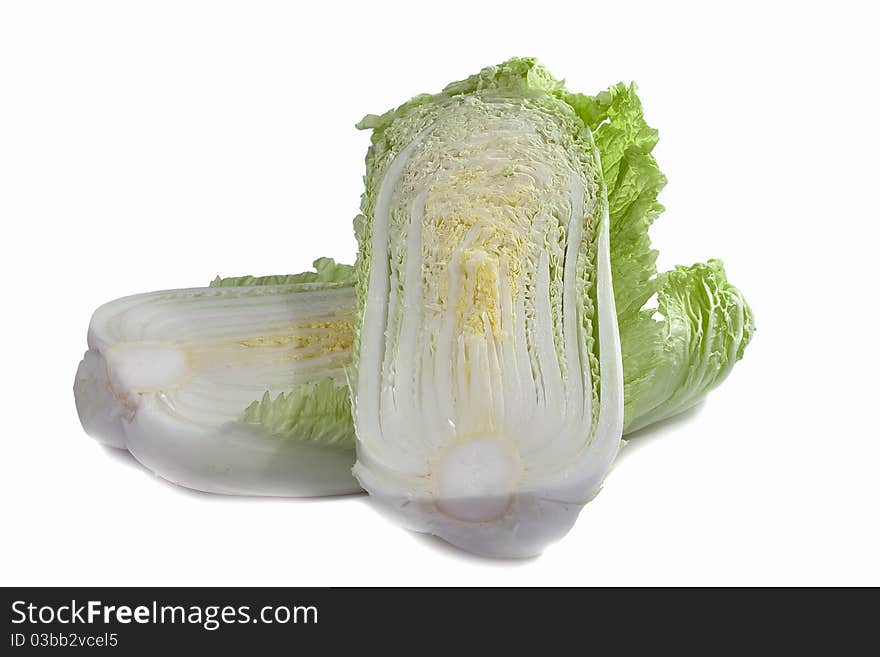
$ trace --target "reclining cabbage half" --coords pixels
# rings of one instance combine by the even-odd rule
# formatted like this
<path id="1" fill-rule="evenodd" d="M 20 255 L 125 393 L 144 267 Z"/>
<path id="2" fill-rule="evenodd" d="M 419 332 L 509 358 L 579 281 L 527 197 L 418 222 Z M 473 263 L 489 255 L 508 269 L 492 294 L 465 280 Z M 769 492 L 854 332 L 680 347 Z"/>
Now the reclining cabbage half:
<path id="1" fill-rule="evenodd" d="M 74 387 L 77 412 L 86 431 L 108 446 L 128 449 L 137 460 L 161 477 L 190 488 L 225 494 L 296 496 L 332 495 L 361 491 L 350 472 L 353 463 L 350 408 L 343 366 L 349 362 L 353 331 L 354 292 L 350 267 L 325 258 L 315 262 L 316 271 L 289 276 L 216 280 L 211 287 L 154 292 L 122 298 L 103 305 L 93 314 L 88 333 L 88 349 L 77 371 Z"/>
<path id="2" fill-rule="evenodd" d="M 379 505 L 414 530 L 432 533 L 463 549 L 484 555 L 517 557 L 536 554 L 570 529 L 583 505 L 596 494 L 619 448 L 623 421 L 623 382 L 621 352 L 611 277 L 608 209 L 601 165 L 591 131 L 568 101 L 564 87 L 531 59 L 491 67 L 432 96 L 423 95 L 382 116 L 367 116 L 359 126 L 373 129 L 361 215 L 356 222 L 358 299 L 351 378 L 358 458 L 354 474 Z"/>

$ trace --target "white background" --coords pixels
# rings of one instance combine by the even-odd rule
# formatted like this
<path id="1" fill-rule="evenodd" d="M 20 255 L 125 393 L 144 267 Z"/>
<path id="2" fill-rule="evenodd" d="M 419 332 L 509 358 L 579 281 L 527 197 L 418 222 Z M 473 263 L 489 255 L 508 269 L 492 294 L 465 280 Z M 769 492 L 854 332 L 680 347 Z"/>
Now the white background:
<path id="1" fill-rule="evenodd" d="M 187 585 L 656 584 L 880 584 L 877 264 L 880 214 L 876 18 L 856 8 L 870 3 L 730 3 L 728 9 L 650 2 L 409 2 L 395 8 L 375 0 L 363 3 L 173 2 L 4 2 L 0 11 L 0 214 L 3 288 L 2 335 L 1 584 Z M 537 559 L 511 562 L 478 560 L 393 526 L 359 497 L 315 501 L 236 499 L 189 492 L 162 482 L 129 459 L 88 439 L 78 424 L 71 390 L 91 311 L 104 301 L 134 292 L 204 284 L 215 275 L 303 271 L 317 255 L 353 260 L 352 217 L 357 213 L 368 134 L 354 130 L 355 121 L 514 55 L 536 55 L 573 90 L 594 93 L 619 80 L 637 80 L 649 122 L 662 133 L 656 155 L 670 182 L 661 199 L 668 209 L 651 232 L 663 267 L 719 256 L 754 308 L 758 333 L 731 377 L 699 410 L 629 443 L 598 498 L 587 506 L 570 535 Z"/>

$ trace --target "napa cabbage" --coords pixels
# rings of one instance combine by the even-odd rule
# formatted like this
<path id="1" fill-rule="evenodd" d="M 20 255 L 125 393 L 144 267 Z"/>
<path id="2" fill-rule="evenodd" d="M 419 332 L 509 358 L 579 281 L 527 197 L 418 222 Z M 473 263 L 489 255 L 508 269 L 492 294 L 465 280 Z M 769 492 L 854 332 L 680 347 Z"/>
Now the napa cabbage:
<path id="1" fill-rule="evenodd" d="M 320 495 L 360 490 L 351 474 L 356 442 L 351 397 L 360 434 L 357 474 L 379 503 L 409 526 L 434 533 L 479 553 L 518 555 L 536 552 L 566 531 L 583 502 L 596 492 L 617 448 L 618 425 L 628 434 L 692 408 L 725 379 L 755 332 L 751 310 L 717 259 L 658 273 L 648 230 L 663 209 L 657 198 L 666 181 L 652 154 L 658 135 L 645 121 L 635 85 L 618 84 L 595 96 L 572 93 L 531 59 L 491 67 L 436 94 L 421 96 L 382 116 L 367 116 L 359 127 L 373 130 L 363 214 L 355 221 L 359 245 L 357 269 L 321 258 L 313 271 L 293 275 L 216 278 L 209 287 L 137 295 L 106 304 L 92 316 L 88 349 L 74 383 L 77 406 L 84 428 L 106 444 L 127 448 L 153 471 L 180 484 L 214 492 L 281 495 Z"/>

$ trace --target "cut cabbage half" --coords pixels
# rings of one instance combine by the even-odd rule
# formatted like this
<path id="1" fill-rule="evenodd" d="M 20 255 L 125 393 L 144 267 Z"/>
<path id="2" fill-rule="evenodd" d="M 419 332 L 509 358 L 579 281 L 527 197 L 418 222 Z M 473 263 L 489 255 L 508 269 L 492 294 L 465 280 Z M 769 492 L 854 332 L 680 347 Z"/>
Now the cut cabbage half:
<path id="1" fill-rule="evenodd" d="M 136 295 L 105 304 L 94 313 L 88 333 L 88 349 L 76 373 L 75 394 L 79 416 L 86 431 L 107 445 L 128 449 L 138 461 L 164 478 L 187 487 L 217 493 L 299 496 L 344 494 L 361 490 L 351 475 L 353 442 L 349 397 L 342 366 L 349 360 L 353 330 L 354 290 L 349 281 L 341 283 L 319 279 L 315 282 L 267 285 L 275 280 L 216 280 L 216 287 L 177 290 Z M 325 259 L 316 265 L 338 267 Z"/>
<path id="2" fill-rule="evenodd" d="M 589 129 L 566 100 L 563 86 L 532 60 L 512 60 L 448 87 L 436 97 L 421 96 L 382 117 L 368 116 L 360 126 L 373 129 L 362 215 L 358 222 L 358 307 L 352 380 L 358 457 L 354 473 L 378 505 L 412 529 L 432 533 L 466 550 L 490 556 L 518 557 L 536 554 L 569 531 L 583 505 L 596 494 L 619 448 L 623 421 L 622 363 L 610 270 L 608 209 L 599 156 Z"/>

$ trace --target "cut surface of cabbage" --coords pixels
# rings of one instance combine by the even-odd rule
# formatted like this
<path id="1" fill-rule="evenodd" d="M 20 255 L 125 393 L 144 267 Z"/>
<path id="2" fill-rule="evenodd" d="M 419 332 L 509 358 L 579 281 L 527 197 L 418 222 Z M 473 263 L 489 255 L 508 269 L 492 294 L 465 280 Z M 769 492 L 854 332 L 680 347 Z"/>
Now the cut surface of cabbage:
<path id="1" fill-rule="evenodd" d="M 79 416 L 86 431 L 107 445 L 128 449 L 138 461 L 164 478 L 187 487 L 216 493 L 300 496 L 343 494 L 361 490 L 351 475 L 352 440 L 343 365 L 349 360 L 353 329 L 354 289 L 346 283 L 300 283 L 283 285 L 224 286 L 166 291 L 130 296 L 104 305 L 94 313 L 88 332 L 88 349 L 77 371 L 74 389 Z"/>
<path id="2" fill-rule="evenodd" d="M 598 154 L 589 130 L 561 95 L 562 85 L 531 60 L 515 60 L 490 68 L 430 99 L 421 97 L 381 117 L 368 117 L 361 125 L 374 129 L 362 215 L 359 221 L 358 306 L 352 380 L 358 458 L 354 473 L 379 506 L 411 529 L 431 533 L 463 549 L 488 556 L 518 557 L 536 554 L 569 531 L 583 505 L 596 494 L 618 450 L 623 422 L 622 365 L 610 270 L 607 200 Z"/>

